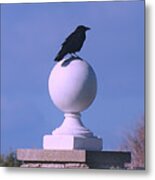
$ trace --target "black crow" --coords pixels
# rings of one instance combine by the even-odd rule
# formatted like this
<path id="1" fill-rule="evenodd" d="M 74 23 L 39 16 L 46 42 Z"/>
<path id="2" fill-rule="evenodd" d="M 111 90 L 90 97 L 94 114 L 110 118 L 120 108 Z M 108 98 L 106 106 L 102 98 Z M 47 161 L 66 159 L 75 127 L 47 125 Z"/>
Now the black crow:
<path id="1" fill-rule="evenodd" d="M 68 53 L 72 55 L 73 54 L 77 56 L 75 53 L 79 51 L 80 51 L 85 40 L 86 36 L 85 32 L 91 28 L 87 27 L 86 27 L 82 25 L 81 25 L 77 27 L 75 31 L 68 36 L 62 44 L 62 48 L 61 49 L 58 53 L 55 59 L 55 61 L 59 61 L 63 59 L 64 56 L 68 54 Z"/>

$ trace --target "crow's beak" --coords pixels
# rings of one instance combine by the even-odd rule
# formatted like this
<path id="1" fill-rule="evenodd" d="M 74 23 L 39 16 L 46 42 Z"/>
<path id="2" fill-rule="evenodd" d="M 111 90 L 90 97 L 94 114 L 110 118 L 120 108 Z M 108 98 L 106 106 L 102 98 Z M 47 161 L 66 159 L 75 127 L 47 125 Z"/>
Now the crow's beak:
<path id="1" fill-rule="evenodd" d="M 86 30 L 90 30 L 92 28 L 86 27 L 85 26 Z"/>

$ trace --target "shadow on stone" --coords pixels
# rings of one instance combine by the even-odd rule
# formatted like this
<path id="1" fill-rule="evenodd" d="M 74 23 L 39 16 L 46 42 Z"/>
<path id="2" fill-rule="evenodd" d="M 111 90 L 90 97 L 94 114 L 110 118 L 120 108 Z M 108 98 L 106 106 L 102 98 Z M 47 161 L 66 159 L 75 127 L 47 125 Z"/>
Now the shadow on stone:
<path id="1" fill-rule="evenodd" d="M 83 59 L 79 57 L 77 57 L 71 56 L 71 57 L 65 60 L 61 65 L 62 67 L 66 67 L 67 66 L 74 60 L 79 60 L 83 61 Z"/>

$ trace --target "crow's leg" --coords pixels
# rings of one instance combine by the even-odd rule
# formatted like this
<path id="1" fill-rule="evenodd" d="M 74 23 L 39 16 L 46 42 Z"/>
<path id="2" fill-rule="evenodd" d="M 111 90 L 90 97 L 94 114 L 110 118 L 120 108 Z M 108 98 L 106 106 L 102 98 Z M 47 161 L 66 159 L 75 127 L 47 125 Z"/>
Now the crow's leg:
<path id="1" fill-rule="evenodd" d="M 71 57 L 72 58 L 76 58 L 75 54 L 74 53 L 70 53 Z"/>
<path id="2" fill-rule="evenodd" d="M 71 54 L 70 52 L 71 58 L 75 58 L 75 57 L 72 52 Z"/>
<path id="3" fill-rule="evenodd" d="M 75 52 L 73 53 L 75 57 L 79 57 Z"/>
<path id="4" fill-rule="evenodd" d="M 74 52 L 75 57 L 82 60 L 82 58 L 75 53 Z"/>

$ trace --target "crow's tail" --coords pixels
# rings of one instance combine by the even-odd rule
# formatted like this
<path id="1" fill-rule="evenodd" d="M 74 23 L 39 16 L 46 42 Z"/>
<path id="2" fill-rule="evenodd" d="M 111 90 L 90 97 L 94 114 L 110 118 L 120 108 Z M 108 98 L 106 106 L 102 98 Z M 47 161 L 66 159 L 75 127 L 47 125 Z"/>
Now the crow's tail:
<path id="1" fill-rule="evenodd" d="M 60 50 L 55 59 L 54 60 L 58 62 L 62 60 L 65 55 L 66 55 L 63 50 Z"/>

